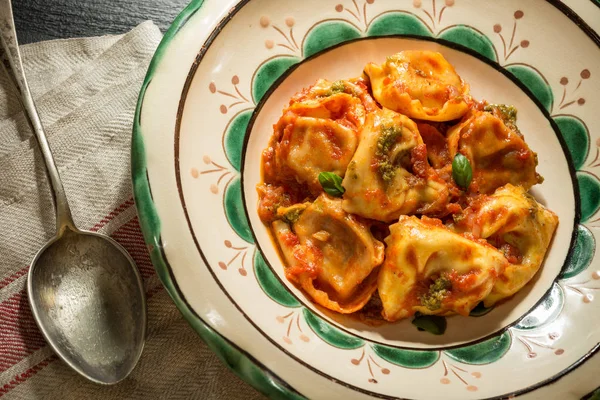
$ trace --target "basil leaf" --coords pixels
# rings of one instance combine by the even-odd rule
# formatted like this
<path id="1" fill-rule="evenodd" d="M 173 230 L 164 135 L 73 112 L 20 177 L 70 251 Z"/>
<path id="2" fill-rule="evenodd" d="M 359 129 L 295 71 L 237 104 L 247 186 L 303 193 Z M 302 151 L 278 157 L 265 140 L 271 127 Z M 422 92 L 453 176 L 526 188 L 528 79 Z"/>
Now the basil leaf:
<path id="1" fill-rule="evenodd" d="M 416 326 L 420 330 L 426 331 L 432 334 L 437 335 L 441 335 L 445 332 L 447 325 L 446 317 L 434 315 L 422 315 L 417 313 L 411 323 Z"/>
<path id="2" fill-rule="evenodd" d="M 452 176 L 457 185 L 463 189 L 467 190 L 471 183 L 472 179 L 472 168 L 468 158 L 461 154 L 457 153 L 452 163 Z"/>
<path id="3" fill-rule="evenodd" d="M 477 306 L 472 309 L 469 315 L 469 316 L 474 317 L 479 317 L 484 315 L 490 312 L 494 307 L 486 308 L 483 301 L 481 301 Z"/>
<path id="4" fill-rule="evenodd" d="M 336 174 L 331 172 L 321 172 L 318 177 L 319 182 L 326 193 L 332 196 L 337 197 L 341 197 L 345 191 L 342 185 L 342 178 Z"/>

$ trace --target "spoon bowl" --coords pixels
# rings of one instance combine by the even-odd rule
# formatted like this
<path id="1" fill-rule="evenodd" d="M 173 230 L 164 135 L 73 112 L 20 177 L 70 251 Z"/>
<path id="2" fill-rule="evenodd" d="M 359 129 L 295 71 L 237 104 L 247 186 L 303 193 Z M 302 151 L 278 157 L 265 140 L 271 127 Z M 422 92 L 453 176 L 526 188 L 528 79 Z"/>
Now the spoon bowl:
<path id="1" fill-rule="evenodd" d="M 34 258 L 28 277 L 28 295 L 33 314 L 45 338 L 56 353 L 77 372 L 98 383 L 111 384 L 119 382 L 133 370 L 142 353 L 146 323 L 145 301 L 141 278 L 136 268 L 131 268 L 133 261 L 129 255 L 118 243 L 100 234 L 71 229 L 66 229 L 61 235 L 54 238 L 43 247 Z"/>

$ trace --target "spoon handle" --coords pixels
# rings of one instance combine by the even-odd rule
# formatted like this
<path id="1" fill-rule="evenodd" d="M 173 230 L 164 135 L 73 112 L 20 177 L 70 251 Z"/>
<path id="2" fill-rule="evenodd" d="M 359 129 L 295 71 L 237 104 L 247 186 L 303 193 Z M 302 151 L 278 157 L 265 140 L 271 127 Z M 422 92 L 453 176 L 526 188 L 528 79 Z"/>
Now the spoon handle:
<path id="1" fill-rule="evenodd" d="M 57 230 L 60 235 L 67 226 L 76 230 L 72 217 L 63 185 L 36 108 L 27 83 L 19 51 L 10 0 L 0 0 L 0 40 L 1 44 L 0 55 L 0 60 L 3 64 L 20 95 L 20 99 L 27 116 L 28 120 L 38 142 L 46 167 L 50 182 L 56 208 L 56 216 Z"/>

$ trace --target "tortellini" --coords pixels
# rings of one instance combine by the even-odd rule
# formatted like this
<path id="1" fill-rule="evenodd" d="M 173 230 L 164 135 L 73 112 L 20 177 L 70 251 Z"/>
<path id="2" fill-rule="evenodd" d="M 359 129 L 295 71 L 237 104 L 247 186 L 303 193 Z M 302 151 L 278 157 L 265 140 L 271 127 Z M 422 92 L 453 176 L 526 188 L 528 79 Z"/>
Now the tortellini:
<path id="1" fill-rule="evenodd" d="M 460 124 L 450 129 L 447 135 L 450 153 L 452 159 L 458 152 L 469 158 L 473 171 L 473 182 L 470 190 L 488 194 L 493 192 L 497 188 L 509 183 L 516 185 L 522 185 L 526 190 L 543 180 L 536 172 L 537 160 L 537 155 L 531 151 L 519 133 L 507 127 L 504 121 L 489 112 L 481 111 L 472 111 Z"/>
<path id="2" fill-rule="evenodd" d="M 492 104 L 472 99 L 469 87 L 440 53 L 429 51 L 403 51 L 388 58 L 382 65 L 368 64 L 360 78 L 336 81 L 321 80 L 293 96 L 278 121 L 262 159 L 263 182 L 257 185 L 259 218 L 270 228 L 283 260 L 286 278 L 316 304 L 333 311 L 348 314 L 361 311 L 361 320 L 371 320 L 373 315 L 391 322 L 419 314 L 444 316 L 455 314 L 466 316 L 479 304 L 490 307 L 520 291 L 539 270 L 558 224 L 558 216 L 535 201 L 526 191 L 543 180 L 536 172 L 537 156 L 527 145 L 516 123 L 516 109 L 512 106 Z"/>
<path id="3" fill-rule="evenodd" d="M 387 244 L 385 259 L 378 280 L 379 295 L 383 305 L 383 317 L 390 322 L 411 316 L 416 312 L 428 315 L 456 313 L 466 316 L 476 305 L 490 294 L 498 277 L 508 266 L 508 261 L 499 251 L 489 245 L 472 240 L 453 232 L 442 225 L 440 221 L 424 217 L 420 220 L 414 216 L 401 216 L 398 222 L 390 226 L 390 236 L 385 240 Z"/>
<path id="4" fill-rule="evenodd" d="M 345 189 L 343 207 L 345 211 L 364 217 L 391 223 L 401 215 L 410 213 L 433 214 L 443 211 L 448 199 L 448 190 L 446 185 L 428 164 L 426 148 L 415 123 L 404 115 L 386 109 L 369 114 L 361 133 L 361 140 L 357 150 L 349 165 L 342 184 Z"/>
<path id="5" fill-rule="evenodd" d="M 368 224 L 347 213 L 342 210 L 341 201 L 322 194 L 298 216 L 296 221 L 290 225 L 282 220 L 273 221 L 274 232 L 287 264 L 285 271 L 288 279 L 299 284 L 315 302 L 326 308 L 342 313 L 351 313 L 363 307 L 377 288 L 377 276 L 378 268 L 383 261 L 384 253 L 384 244 L 373 238 Z M 291 212 L 297 215 L 298 209 Z"/>
<path id="6" fill-rule="evenodd" d="M 273 175 L 271 180 L 292 181 L 307 185 L 313 193 L 319 193 L 321 188 L 318 182 L 318 175 L 322 172 L 332 172 L 343 176 L 358 144 L 358 131 L 363 125 L 367 111 L 375 107 L 374 102 L 363 86 L 346 81 L 338 81 L 333 83 L 321 80 L 310 89 L 294 97 L 275 127 L 270 146 L 264 153 L 267 162 L 272 164 L 269 170 Z"/>
<path id="7" fill-rule="evenodd" d="M 381 66 L 370 62 L 366 67 L 364 72 L 370 79 L 374 97 L 382 106 L 401 113 L 411 118 L 433 121 L 448 121 L 460 118 L 469 110 L 472 102 L 469 93 L 469 85 L 464 82 L 456 72 L 451 64 L 438 52 L 426 51 L 404 51 L 389 57 Z"/>
<path id="8" fill-rule="evenodd" d="M 500 276 L 492 291 L 485 299 L 485 306 L 490 307 L 500 300 L 513 295 L 529 282 L 540 268 L 558 223 L 558 217 L 552 212 L 539 203 L 520 186 L 507 185 L 495 191 L 493 195 L 476 200 L 474 205 L 466 209 L 459 219 L 456 227 L 460 230 L 477 233 L 501 251 L 511 263 Z"/>

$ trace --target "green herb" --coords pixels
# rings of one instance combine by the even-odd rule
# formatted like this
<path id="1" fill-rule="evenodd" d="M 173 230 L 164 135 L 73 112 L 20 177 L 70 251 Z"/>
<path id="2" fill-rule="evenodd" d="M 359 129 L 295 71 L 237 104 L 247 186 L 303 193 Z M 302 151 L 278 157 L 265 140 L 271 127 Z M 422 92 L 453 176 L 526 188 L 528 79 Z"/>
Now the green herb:
<path id="1" fill-rule="evenodd" d="M 454 223 L 457 224 L 459 224 L 467 217 L 461 212 L 453 214 L 452 213 L 452 218 Z"/>
<path id="2" fill-rule="evenodd" d="M 591 392 L 591 397 L 589 394 L 583 397 L 582 400 L 600 400 L 600 388 L 597 388 L 592 394 Z"/>
<path id="3" fill-rule="evenodd" d="M 516 124 L 517 118 L 517 110 L 514 106 L 510 105 L 500 104 L 490 104 L 485 107 L 483 111 L 489 112 L 501 119 L 508 128 L 520 134 L 520 132 Z"/>
<path id="4" fill-rule="evenodd" d="M 382 126 L 380 129 L 380 135 L 377 142 L 377 148 L 376 152 L 378 156 L 386 156 L 396 142 L 397 138 L 401 135 L 402 127 L 398 127 L 393 125 L 391 126 Z"/>
<path id="5" fill-rule="evenodd" d="M 433 311 L 438 310 L 441 306 L 442 300 L 446 297 L 448 293 L 448 289 L 452 288 L 452 283 L 447 277 L 442 275 L 435 280 L 430 286 L 427 294 L 421 296 L 420 301 L 422 305 Z"/>
<path id="6" fill-rule="evenodd" d="M 309 203 L 301 203 L 286 207 L 277 207 L 277 217 L 291 224 L 296 223 L 305 209 L 311 204 Z"/>
<path id="7" fill-rule="evenodd" d="M 467 190 L 471 183 L 472 179 L 472 168 L 470 162 L 467 157 L 459 153 L 457 153 L 453 160 L 452 167 L 452 176 L 457 185 L 463 189 Z"/>
<path id="8" fill-rule="evenodd" d="M 303 210 L 301 210 L 297 208 L 296 208 L 289 211 L 285 214 L 284 213 L 283 219 L 287 222 L 291 224 L 294 224 L 299 218 Z"/>
<path id="9" fill-rule="evenodd" d="M 321 172 L 318 177 L 319 182 L 326 193 L 332 196 L 337 197 L 341 197 L 345 191 L 342 185 L 342 178 L 338 175 L 334 173 L 330 172 Z"/>
<path id="10" fill-rule="evenodd" d="M 340 80 L 339 80 L 335 82 L 334 82 L 328 92 L 327 91 L 327 96 L 343 93 L 346 91 L 346 86 L 344 81 Z"/>
<path id="11" fill-rule="evenodd" d="M 417 312 L 414 319 L 412 320 L 412 324 L 416 326 L 419 330 L 426 331 L 432 334 L 437 335 L 442 335 L 445 331 L 447 326 L 447 322 L 445 317 L 441 316 L 429 315 L 423 315 Z"/>
<path id="12" fill-rule="evenodd" d="M 399 127 L 391 125 L 392 126 L 382 126 L 380 130 L 380 136 L 378 137 L 376 155 L 379 159 L 378 168 L 379 173 L 385 183 L 389 183 L 395 176 L 396 171 L 398 167 L 392 160 L 390 160 L 389 154 L 402 132 L 402 126 Z"/>
<path id="13" fill-rule="evenodd" d="M 482 301 L 478 303 L 476 307 L 472 309 L 469 315 L 469 316 L 474 317 L 479 317 L 484 315 L 490 312 L 493 308 L 494 307 L 487 308 L 484 306 L 484 302 Z"/>
<path id="14" fill-rule="evenodd" d="M 385 183 L 390 183 L 394 178 L 396 173 L 397 167 L 396 165 L 388 160 L 383 160 L 378 163 L 378 171 L 381 177 Z"/>

